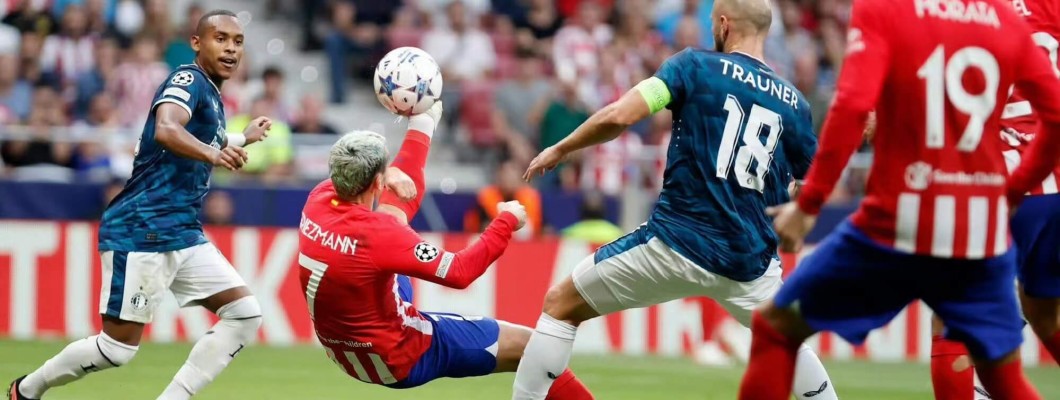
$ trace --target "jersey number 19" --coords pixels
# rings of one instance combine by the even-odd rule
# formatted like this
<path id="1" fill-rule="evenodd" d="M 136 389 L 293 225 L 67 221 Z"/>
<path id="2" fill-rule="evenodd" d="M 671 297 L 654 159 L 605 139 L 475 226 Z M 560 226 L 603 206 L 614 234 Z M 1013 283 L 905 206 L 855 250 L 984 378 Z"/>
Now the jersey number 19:
<path id="1" fill-rule="evenodd" d="M 734 95 L 729 94 L 723 106 L 728 115 L 725 124 L 716 164 L 716 176 L 721 179 L 727 179 L 735 161 L 736 178 L 740 186 L 762 192 L 765 186 L 764 177 L 768 172 L 772 157 L 782 132 L 782 119 L 779 114 L 756 104 L 752 105 L 745 125 L 745 111 Z M 764 145 L 760 139 L 764 126 L 769 131 Z M 742 136 L 742 145 L 737 153 L 737 136 Z M 752 158 L 756 163 L 756 168 L 752 172 L 751 167 Z"/>

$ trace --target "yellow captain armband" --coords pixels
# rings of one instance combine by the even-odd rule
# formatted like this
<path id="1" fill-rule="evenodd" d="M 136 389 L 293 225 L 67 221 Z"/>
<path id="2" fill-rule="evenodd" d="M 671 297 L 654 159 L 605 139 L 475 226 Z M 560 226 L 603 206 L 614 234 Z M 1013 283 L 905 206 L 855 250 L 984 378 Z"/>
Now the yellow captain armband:
<path id="1" fill-rule="evenodd" d="M 653 76 L 638 83 L 635 88 L 641 95 L 649 106 L 650 112 L 654 114 L 667 106 L 672 100 L 671 94 L 664 81 L 657 77 Z"/>

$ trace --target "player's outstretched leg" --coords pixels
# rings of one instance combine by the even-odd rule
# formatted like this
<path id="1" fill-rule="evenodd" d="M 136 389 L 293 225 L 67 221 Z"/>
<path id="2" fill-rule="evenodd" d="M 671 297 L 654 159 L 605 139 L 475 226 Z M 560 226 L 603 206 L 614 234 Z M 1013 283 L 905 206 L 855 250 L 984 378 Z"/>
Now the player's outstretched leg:
<path id="1" fill-rule="evenodd" d="M 495 372 L 515 372 L 520 363 L 533 332 L 530 328 L 501 321 L 497 321 L 500 325 L 499 346 L 497 357 L 497 366 Z M 593 396 L 586 386 L 579 380 L 568 367 L 554 380 L 544 400 L 592 400 Z"/>
<path id="2" fill-rule="evenodd" d="M 513 400 L 541 400 L 550 394 L 550 388 L 561 383 L 569 372 L 567 368 L 569 363 L 577 327 L 581 322 L 600 316 L 585 300 L 576 289 L 572 277 L 567 277 L 559 284 L 550 289 L 545 298 L 543 310 L 536 327 L 527 344 L 522 359 L 519 363 L 513 388 Z"/>
<path id="3" fill-rule="evenodd" d="M 10 399 L 38 399 L 48 390 L 77 380 L 90 373 L 121 366 L 129 362 L 137 352 L 139 341 L 143 331 L 143 324 L 115 319 L 111 317 L 103 316 L 103 332 L 71 343 L 35 371 L 13 383 L 9 390 Z"/>
<path id="4" fill-rule="evenodd" d="M 204 336 L 197 341 L 185 363 L 158 399 L 162 400 L 188 399 L 206 386 L 225 369 L 238 353 L 254 338 L 262 320 L 262 313 L 259 303 L 245 286 L 240 286 L 217 293 L 203 300 L 202 305 L 216 314 L 220 319 Z"/>
<path id="5" fill-rule="evenodd" d="M 979 376 L 984 386 L 994 400 L 1039 400 L 1043 398 L 1026 378 L 1023 372 L 1018 349 L 995 361 L 987 361 L 975 360 Z"/>
<path id="6" fill-rule="evenodd" d="M 793 393 L 798 400 L 834 400 L 839 399 L 831 380 L 818 356 L 809 346 L 802 344 L 799 348 L 797 353 L 794 377 L 792 388 Z"/>
<path id="7" fill-rule="evenodd" d="M 1025 290 L 1021 294 L 1021 300 L 1025 317 L 1044 346 L 1055 360 L 1060 360 L 1060 298 L 1040 298 L 1029 296 Z"/>
<path id="8" fill-rule="evenodd" d="M 794 381 L 795 370 L 802 343 L 814 333 L 802 318 L 792 310 L 776 308 L 771 302 L 755 313 L 752 320 L 752 331 L 753 335 L 751 353 L 747 370 L 741 383 L 739 395 L 739 400 L 785 400 L 789 398 Z"/>
<path id="9" fill-rule="evenodd" d="M 933 391 L 936 400 L 965 400 L 973 398 L 975 394 L 975 379 L 974 368 L 970 354 L 964 344 L 958 341 L 943 338 L 944 327 L 937 315 L 932 317 L 932 334 L 931 359 L 930 363 Z"/>

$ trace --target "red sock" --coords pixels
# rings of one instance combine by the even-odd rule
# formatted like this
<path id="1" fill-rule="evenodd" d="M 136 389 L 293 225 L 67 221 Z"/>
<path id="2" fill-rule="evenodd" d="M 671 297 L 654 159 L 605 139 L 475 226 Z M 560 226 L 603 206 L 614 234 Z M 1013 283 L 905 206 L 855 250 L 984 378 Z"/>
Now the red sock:
<path id="1" fill-rule="evenodd" d="M 931 356 L 931 378 L 936 400 L 967 400 L 974 398 L 974 371 L 968 351 L 962 343 L 946 339 L 939 335 L 934 335 L 932 339 Z M 958 371 L 954 365 L 959 362 L 967 364 L 964 368 Z M 966 357 L 961 361 L 957 361 L 961 357 Z"/>
<path id="2" fill-rule="evenodd" d="M 1037 391 L 1026 378 L 1023 373 L 1021 362 L 1017 360 L 993 367 L 980 367 L 978 370 L 980 379 L 983 385 L 994 400 L 1041 400 L 1042 398 Z"/>
<path id="3" fill-rule="evenodd" d="M 1041 341 L 1056 362 L 1060 363 L 1060 331 L 1053 334 L 1050 338 L 1046 338 Z"/>
<path id="4" fill-rule="evenodd" d="M 739 400 L 787 400 L 791 397 L 797 353 L 799 348 L 799 343 L 793 343 L 769 324 L 759 313 L 755 311 L 752 322 L 752 329 L 753 337 L 749 365 L 741 383 L 739 395 Z"/>
<path id="5" fill-rule="evenodd" d="M 558 378 L 554 380 L 544 400 L 593 400 L 594 397 L 584 384 L 578 379 L 570 369 L 566 369 Z"/>
<path id="6" fill-rule="evenodd" d="M 403 201 L 394 193 L 388 190 L 383 193 L 380 198 L 380 204 L 387 204 L 402 210 L 410 221 L 417 212 L 425 193 L 424 170 L 430 147 L 430 137 L 420 131 L 409 130 L 397 155 L 391 165 L 398 168 L 412 179 L 417 191 L 416 197 L 409 201 Z"/>

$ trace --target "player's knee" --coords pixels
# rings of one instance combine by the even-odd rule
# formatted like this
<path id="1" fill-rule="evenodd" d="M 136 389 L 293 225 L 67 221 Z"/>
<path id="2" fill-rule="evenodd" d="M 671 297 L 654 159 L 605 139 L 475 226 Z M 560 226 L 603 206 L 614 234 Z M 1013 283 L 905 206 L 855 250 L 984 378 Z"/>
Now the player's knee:
<path id="1" fill-rule="evenodd" d="M 260 305 L 255 296 L 245 296 L 229 303 L 219 308 L 217 314 L 225 325 L 232 327 L 238 334 L 242 340 L 249 340 L 255 336 L 262 323 L 262 311 Z"/>
<path id="2" fill-rule="evenodd" d="M 596 312 L 592 308 L 584 299 L 574 286 L 572 280 L 568 279 L 550 288 L 546 294 L 543 307 L 543 312 L 553 318 L 570 324 L 576 326 L 582 322 L 597 316 Z"/>
<path id="3" fill-rule="evenodd" d="M 101 364 L 96 367 L 102 369 L 109 367 L 119 367 L 126 364 L 132 360 L 138 351 L 138 346 L 132 346 L 118 341 L 112 338 L 105 333 L 101 332 L 95 339 L 97 347 L 100 353 L 109 365 Z"/>

